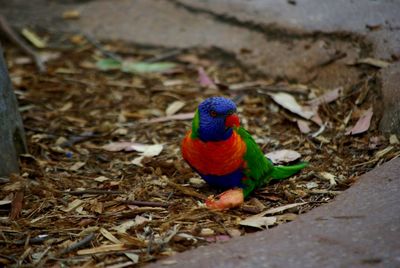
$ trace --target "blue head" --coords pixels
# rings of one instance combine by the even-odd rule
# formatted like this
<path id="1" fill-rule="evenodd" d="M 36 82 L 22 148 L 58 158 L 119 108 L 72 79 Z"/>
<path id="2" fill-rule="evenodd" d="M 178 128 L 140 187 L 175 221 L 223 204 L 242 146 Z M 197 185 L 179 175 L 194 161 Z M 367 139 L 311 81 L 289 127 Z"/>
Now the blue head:
<path id="1" fill-rule="evenodd" d="M 222 97 L 212 97 L 205 100 L 200 104 L 198 108 L 199 118 L 199 122 L 198 135 L 201 140 L 206 141 L 220 141 L 228 139 L 232 135 L 233 127 L 235 126 L 239 126 L 239 120 L 236 114 L 236 106 L 234 102 L 229 99 Z"/>

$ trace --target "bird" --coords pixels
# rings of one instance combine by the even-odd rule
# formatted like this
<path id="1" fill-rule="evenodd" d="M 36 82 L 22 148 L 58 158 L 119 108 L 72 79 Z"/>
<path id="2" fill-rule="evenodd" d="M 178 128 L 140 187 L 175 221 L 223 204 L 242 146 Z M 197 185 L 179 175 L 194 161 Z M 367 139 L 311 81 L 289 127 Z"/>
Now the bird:
<path id="1" fill-rule="evenodd" d="M 181 149 L 183 158 L 199 176 L 212 187 L 225 190 L 216 197 L 210 195 L 204 204 L 211 209 L 225 210 L 241 206 L 246 198 L 256 189 L 267 184 L 272 180 L 281 180 L 290 177 L 307 166 L 308 162 L 302 162 L 289 166 L 278 166 L 273 164 L 264 154 L 249 132 L 240 125 L 236 104 L 229 98 L 217 96 L 208 98 L 201 102 L 195 112 L 191 127 L 182 140 Z"/>

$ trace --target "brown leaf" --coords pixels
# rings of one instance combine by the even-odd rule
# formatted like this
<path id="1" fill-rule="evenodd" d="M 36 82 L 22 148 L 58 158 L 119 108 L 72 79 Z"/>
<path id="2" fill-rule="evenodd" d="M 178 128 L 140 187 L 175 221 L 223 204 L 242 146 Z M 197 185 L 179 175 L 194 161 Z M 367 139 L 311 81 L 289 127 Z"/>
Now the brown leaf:
<path id="1" fill-rule="evenodd" d="M 339 98 L 344 88 L 340 87 L 329 91 L 322 95 L 316 98 L 309 101 L 308 104 L 312 106 L 318 106 L 323 103 L 329 103 L 334 101 Z"/>
<path id="2" fill-rule="evenodd" d="M 350 131 L 346 132 L 346 135 L 353 135 L 362 133 L 368 130 L 370 126 L 371 119 L 373 115 L 373 112 L 372 107 L 367 110 L 363 112 L 361 116 L 354 126 Z"/>
<path id="3" fill-rule="evenodd" d="M 216 88 L 216 85 L 212 79 L 208 76 L 203 67 L 199 67 L 198 70 L 199 82 L 201 86 L 206 87 L 211 87 Z"/>
<path id="4" fill-rule="evenodd" d="M 17 192 L 16 192 L 14 197 L 12 201 L 11 208 L 10 218 L 11 220 L 15 220 L 18 219 L 22 210 L 23 204 L 24 195 L 23 191 L 19 191 Z"/>

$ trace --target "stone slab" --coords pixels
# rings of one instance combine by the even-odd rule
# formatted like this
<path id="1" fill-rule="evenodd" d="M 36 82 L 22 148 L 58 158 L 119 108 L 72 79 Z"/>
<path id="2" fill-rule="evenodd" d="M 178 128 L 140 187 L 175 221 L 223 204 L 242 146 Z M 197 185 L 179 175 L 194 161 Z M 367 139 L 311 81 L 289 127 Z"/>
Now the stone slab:
<path id="1" fill-rule="evenodd" d="M 162 261 L 146 266 L 150 268 L 163 267 L 221 267 L 225 268 L 244 267 L 335 267 L 400 267 L 400 158 L 397 158 L 360 177 L 357 183 L 339 196 L 331 203 L 319 207 L 299 217 L 293 222 L 281 225 L 273 229 L 255 233 L 223 243 L 216 244 L 181 253 L 166 260 L 165 265 Z"/>

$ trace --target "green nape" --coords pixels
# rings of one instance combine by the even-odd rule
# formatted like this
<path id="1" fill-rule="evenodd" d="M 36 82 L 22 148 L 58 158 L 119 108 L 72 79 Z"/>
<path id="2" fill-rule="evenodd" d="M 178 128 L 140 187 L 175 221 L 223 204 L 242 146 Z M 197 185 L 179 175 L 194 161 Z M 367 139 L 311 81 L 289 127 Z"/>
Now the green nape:
<path id="1" fill-rule="evenodd" d="M 194 117 L 192 121 L 192 129 L 191 138 L 193 139 L 198 138 L 199 134 L 198 135 L 199 123 L 199 114 L 198 109 L 196 109 Z"/>

